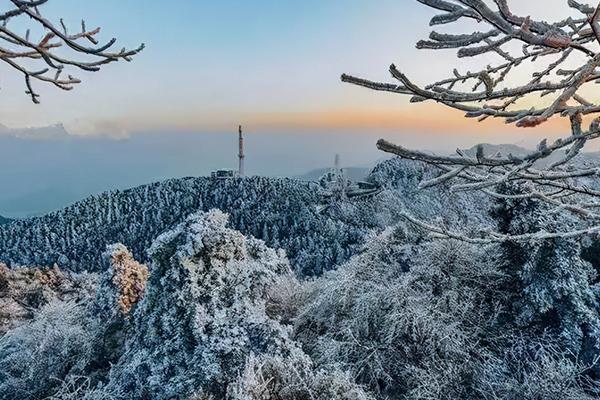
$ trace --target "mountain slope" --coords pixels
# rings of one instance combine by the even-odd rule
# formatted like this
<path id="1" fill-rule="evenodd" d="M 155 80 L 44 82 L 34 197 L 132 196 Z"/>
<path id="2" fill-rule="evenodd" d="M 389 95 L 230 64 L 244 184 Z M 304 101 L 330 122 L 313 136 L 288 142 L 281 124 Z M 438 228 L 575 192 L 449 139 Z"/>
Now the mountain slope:
<path id="1" fill-rule="evenodd" d="M 271 247 L 284 249 L 297 274 L 301 276 L 319 275 L 325 270 L 332 269 L 359 251 L 366 237 L 398 222 L 400 212 L 408 211 L 414 216 L 427 220 L 443 218 L 447 226 L 461 228 L 467 225 L 478 227 L 491 224 L 488 214 L 489 201 L 478 201 L 476 194 L 453 194 L 443 186 L 420 191 L 417 184 L 425 177 L 435 176 L 437 171 L 423 164 L 397 159 L 391 159 L 378 163 L 367 179 L 386 189 L 375 197 L 351 201 L 342 198 L 325 200 L 320 194 L 319 184 L 284 178 L 253 177 L 240 179 L 185 178 L 169 180 L 122 191 L 107 192 L 86 199 L 62 210 L 40 217 L 15 221 L 8 225 L 0 226 L 0 261 L 12 265 L 52 266 L 55 262 L 62 268 L 73 271 L 97 271 L 102 268 L 102 255 L 107 245 L 119 242 L 127 246 L 136 258 L 143 262 L 147 261 L 146 249 L 159 234 L 182 222 L 190 214 L 215 208 L 230 214 L 230 226 L 244 234 L 264 240 Z"/>
<path id="2" fill-rule="evenodd" d="M 186 216 L 196 211 L 217 208 L 229 213 L 231 225 L 245 234 L 263 239 L 272 247 L 285 249 L 297 272 L 302 275 L 316 274 L 347 259 L 361 243 L 365 232 L 375 226 L 368 219 L 348 221 L 319 214 L 316 209 L 320 199 L 316 185 L 291 179 L 254 177 L 242 179 L 220 180 L 205 178 L 175 179 L 122 191 L 114 191 L 91 197 L 64 209 L 41 217 L 18 221 L 0 228 L 0 259 L 10 265 L 51 265 L 55 263 L 64 268 L 76 271 L 84 270 L 93 271 L 99 269 L 102 252 L 109 243 L 121 242 L 131 249 L 136 258 L 147 261 L 146 250 L 156 236 L 184 220 Z"/>

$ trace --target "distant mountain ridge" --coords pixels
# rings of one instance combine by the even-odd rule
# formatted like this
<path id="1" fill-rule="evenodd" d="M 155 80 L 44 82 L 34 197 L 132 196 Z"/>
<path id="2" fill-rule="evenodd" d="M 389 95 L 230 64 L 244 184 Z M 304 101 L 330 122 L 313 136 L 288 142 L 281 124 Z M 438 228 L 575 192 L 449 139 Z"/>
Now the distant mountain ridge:
<path id="1" fill-rule="evenodd" d="M 522 157 L 535 151 L 512 144 L 499 144 L 501 145 L 482 143 L 485 156 L 492 157 L 499 155 L 505 157 L 511 154 L 518 157 Z M 600 166 L 600 152 L 581 152 L 576 158 L 571 161 L 575 164 L 582 166 L 586 165 L 593 166 Z M 548 157 L 538 161 L 534 165 L 538 168 L 543 168 L 564 157 L 566 150 L 554 152 Z M 462 151 L 473 157 L 475 156 L 478 145 Z"/>
<path id="2" fill-rule="evenodd" d="M 345 167 L 341 169 L 344 171 L 346 178 L 352 181 L 361 181 L 365 179 L 368 175 L 370 168 L 364 167 Z M 296 177 L 297 179 L 309 181 L 317 181 L 324 175 L 332 169 L 330 168 L 319 168 L 310 171 L 302 175 Z"/>
<path id="3" fill-rule="evenodd" d="M 482 143 L 482 144 L 474 146 L 468 149 L 462 150 L 467 154 L 471 156 L 475 156 L 476 152 L 478 146 L 483 146 L 484 154 L 489 156 L 493 156 L 499 153 L 500 154 L 505 156 L 509 154 L 512 154 L 516 156 L 522 156 L 527 154 L 533 151 L 514 144 L 496 144 Z"/>
<path id="4" fill-rule="evenodd" d="M 52 137 L 52 135 L 33 135 L 32 131 L 23 133 L 10 129 L 0 134 L 0 202 L 0 214 L 12 218 L 21 218 L 41 215 L 65 207 L 89 196 L 109 190 L 121 190 L 168 179 L 195 176 L 209 176 L 212 171 L 224 168 L 235 168 L 237 164 L 237 135 L 220 132 L 140 132 L 120 140 L 113 137 L 67 135 L 63 133 L 54 135 L 59 139 L 36 140 L 37 137 Z M 339 134 L 295 133 L 274 134 L 270 132 L 248 134 L 246 142 L 246 170 L 248 175 L 283 177 L 292 177 L 304 174 L 311 169 L 330 165 L 333 158 L 333 151 L 327 146 L 317 146 L 323 141 L 339 140 Z M 334 150 L 343 154 L 345 165 L 359 165 L 372 159 L 363 156 L 347 141 L 342 141 Z M 360 148 L 373 148 L 372 152 L 377 156 L 382 157 L 372 144 L 372 138 L 366 135 L 359 138 L 370 145 L 360 144 Z"/>
<path id="5" fill-rule="evenodd" d="M 7 224 L 10 222 L 11 222 L 11 220 L 0 215 L 0 225 Z"/>
<path id="6" fill-rule="evenodd" d="M 350 201 L 332 200 L 321 196 L 321 187 L 316 183 L 288 178 L 251 177 L 238 179 L 185 178 L 168 180 L 121 191 L 112 191 L 89 197 L 68 207 L 41 217 L 16 220 L 8 225 L 0 226 L 0 261 L 12 265 L 57 265 L 72 271 L 96 271 L 103 266 L 102 255 L 108 245 L 119 242 L 127 246 L 140 261 L 147 261 L 147 249 L 158 235 L 179 223 L 192 213 L 217 208 L 230 214 L 230 226 L 244 234 L 264 240 L 270 247 L 284 249 L 297 274 L 301 276 L 319 275 L 345 261 L 361 249 L 367 237 L 399 221 L 398 211 L 409 210 L 414 216 L 426 219 L 443 216 L 450 226 L 481 218 L 480 223 L 486 225 L 486 213 L 480 210 L 486 202 L 473 200 L 472 196 L 451 193 L 443 186 L 424 191 L 418 189 L 418 184 L 424 177 L 433 177 L 438 173 L 436 169 L 416 162 L 394 158 L 378 163 L 366 179 L 386 189 L 374 197 Z"/>
<path id="7" fill-rule="evenodd" d="M 341 219 L 320 214 L 317 206 L 320 202 L 317 184 L 286 178 L 249 177 L 241 179 L 186 178 L 174 179 L 121 191 L 113 191 L 90 197 L 64 209 L 36 218 L 17 220 L 10 224 L 0 226 L 0 261 L 12 265 L 57 265 L 73 271 L 96 270 L 102 266 L 102 255 L 107 245 L 119 242 L 125 244 L 139 260 L 147 260 L 147 249 L 158 235 L 179 223 L 192 213 L 218 208 L 230 214 L 230 224 L 245 234 L 264 240 L 271 247 L 284 249 L 300 275 L 315 275 L 348 259 L 363 242 L 363 235 L 377 225 L 358 217 L 353 220 L 351 216 Z"/>

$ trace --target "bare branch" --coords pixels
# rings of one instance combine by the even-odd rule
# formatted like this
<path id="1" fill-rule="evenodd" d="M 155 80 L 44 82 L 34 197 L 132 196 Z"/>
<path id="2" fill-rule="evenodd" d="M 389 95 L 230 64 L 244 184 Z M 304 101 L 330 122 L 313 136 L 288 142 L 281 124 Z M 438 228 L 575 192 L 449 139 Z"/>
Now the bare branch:
<path id="1" fill-rule="evenodd" d="M 494 232 L 484 232 L 480 237 L 473 237 L 457 232 L 452 231 L 435 225 L 429 224 L 407 213 L 402 213 L 400 216 L 410 223 L 423 229 L 429 232 L 436 238 L 453 239 L 475 244 L 483 244 L 513 242 L 522 242 L 541 241 L 553 239 L 566 239 L 589 235 L 600 234 L 600 225 L 596 225 L 589 228 L 579 229 L 560 232 L 551 232 L 541 231 L 533 233 L 514 235 L 507 235 Z"/>
<path id="2" fill-rule="evenodd" d="M 599 4 L 594 12 L 590 17 L 589 22 L 597 41 L 600 42 L 600 28 L 599 24 L 600 14 L 600 4 Z"/>
<path id="3" fill-rule="evenodd" d="M 568 5 L 573 8 L 578 10 L 579 11 L 583 14 L 589 15 L 593 13 L 595 11 L 593 7 L 589 5 L 580 3 L 574 0 L 568 0 Z"/>
<path id="4" fill-rule="evenodd" d="M 540 126 L 553 117 L 569 118 L 572 134 L 548 144 L 544 139 L 533 152 L 523 155 L 486 155 L 483 146 L 477 146 L 473 154 L 457 150 L 458 156 L 443 156 L 408 149 L 381 139 L 376 145 L 380 150 L 407 159 L 424 162 L 443 170 L 440 176 L 421 182 L 420 188 L 424 189 L 443 184 L 456 191 L 480 191 L 497 199 L 530 199 L 541 203 L 551 213 L 568 213 L 579 222 L 573 229 L 563 232 L 536 232 L 516 237 L 487 232 L 481 237 L 471 237 L 420 221 L 408 215 L 404 218 L 440 237 L 452 238 L 480 243 L 514 240 L 541 240 L 551 238 L 564 238 L 600 232 L 599 191 L 590 188 L 584 183 L 586 179 L 598 177 L 600 169 L 585 167 L 575 161 L 587 142 L 600 137 L 600 105 L 583 97 L 581 91 L 585 86 L 600 83 L 600 54 L 597 49 L 600 38 L 600 4 L 596 7 L 569 0 L 568 5 L 586 17 L 581 19 L 569 17 L 552 23 L 535 20 L 528 16 L 517 16 L 511 11 L 508 0 L 493 0 L 494 8 L 483 0 L 419 0 L 422 4 L 443 12 L 432 19 L 431 25 L 448 24 L 464 19 L 473 19 L 489 25 L 488 30 L 462 34 L 443 34 L 433 31 L 427 40 L 418 41 L 417 49 L 458 49 L 458 57 L 473 57 L 494 51 L 503 61 L 496 65 L 488 65 L 482 70 L 463 73 L 454 68 L 452 77 L 420 87 L 392 64 L 388 70 L 398 84 L 376 82 L 343 74 L 342 81 L 371 89 L 410 96 L 413 103 L 431 101 L 465 112 L 466 117 L 484 120 L 490 117 L 504 119 L 506 123 L 522 128 Z M 526 85 L 509 86 L 511 76 L 525 61 L 534 63 L 538 67 Z M 534 100 L 545 96 L 553 97 L 548 106 L 526 109 L 518 108 L 517 103 L 524 99 Z M 505 196 L 495 189 L 506 184 L 514 184 L 522 192 Z M 563 65 L 572 62 L 575 52 L 586 56 L 578 68 L 562 69 Z M 522 42 L 522 54 L 507 50 L 504 45 L 515 41 Z M 583 127 L 583 116 L 595 116 L 588 129 Z"/>
<path id="5" fill-rule="evenodd" d="M 96 37 L 100 32 L 100 27 L 88 31 L 85 24 L 82 20 L 80 33 L 69 34 L 64 21 L 60 19 L 60 29 L 40 14 L 39 7 L 47 4 L 48 0 L 27 1 L 17 0 L 10 0 L 15 8 L 0 14 L 0 60 L 22 74 L 25 80 L 26 92 L 31 98 L 34 103 L 39 103 L 39 95 L 34 91 L 33 80 L 51 84 L 63 90 L 72 90 L 75 84 L 80 84 L 80 80 L 69 75 L 65 78 L 62 77 L 67 65 L 85 71 L 98 71 L 103 65 L 121 60 L 129 61 L 144 48 L 143 44 L 136 49 L 128 50 L 124 48 L 115 52 L 108 51 L 117 41 L 113 38 L 103 45 L 99 45 Z M 44 29 L 47 33 L 38 41 L 32 41 L 29 28 L 23 36 L 8 27 L 10 19 L 15 17 L 22 18 L 29 18 L 33 24 Z M 56 50 L 62 47 L 66 47 L 82 58 L 60 56 Z M 38 60 L 42 66 L 31 70 L 23 60 Z M 83 40 L 90 42 L 95 47 L 88 47 L 81 44 Z"/>

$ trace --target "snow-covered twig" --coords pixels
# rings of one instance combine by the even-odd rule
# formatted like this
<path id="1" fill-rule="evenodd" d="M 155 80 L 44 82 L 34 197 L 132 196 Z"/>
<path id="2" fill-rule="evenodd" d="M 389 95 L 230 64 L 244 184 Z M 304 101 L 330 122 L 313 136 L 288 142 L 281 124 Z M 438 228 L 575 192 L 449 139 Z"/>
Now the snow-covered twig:
<path id="1" fill-rule="evenodd" d="M 70 75 L 62 76 L 67 66 L 86 71 L 97 72 L 106 64 L 123 60 L 129 61 L 145 48 L 143 44 L 136 48 L 131 50 L 124 48 L 117 51 L 110 50 L 117 41 L 113 38 L 101 46 L 96 38 L 100 32 L 100 28 L 88 29 L 84 21 L 81 22 L 81 31 L 76 33 L 70 33 L 62 19 L 60 21 L 60 29 L 42 15 L 39 8 L 49 2 L 49 0 L 10 0 L 14 8 L 0 13 L 0 60 L 25 76 L 26 92 L 34 103 L 39 103 L 39 94 L 34 91 L 33 80 L 51 84 L 63 90 L 70 90 L 82 81 Z M 32 40 L 29 28 L 23 36 L 9 27 L 9 21 L 14 18 L 28 18 L 33 28 L 42 28 L 45 33 L 39 40 Z M 66 57 L 64 51 L 58 51 L 62 48 L 68 48 L 75 55 Z M 93 44 L 90 48 L 80 43 L 85 40 Z M 40 67 L 32 67 L 36 61 L 40 63 Z"/>
<path id="2" fill-rule="evenodd" d="M 412 103 L 431 101 L 465 112 L 467 118 L 476 118 L 482 121 L 490 117 L 504 119 L 506 123 L 523 128 L 539 126 L 554 117 L 569 118 L 572 134 L 549 143 L 545 140 L 539 143 L 536 150 L 524 155 L 487 155 L 482 145 L 477 146 L 474 155 L 459 150 L 457 156 L 442 156 L 409 149 L 382 139 L 376 144 L 380 150 L 407 159 L 419 161 L 435 166 L 443 171 L 441 175 L 421 183 L 421 189 L 447 183 L 454 191 L 481 191 L 495 198 L 512 199 L 529 199 L 545 203 L 552 212 L 567 212 L 577 217 L 580 225 L 561 233 L 538 232 L 511 237 L 490 232 L 481 238 L 469 238 L 405 215 L 406 219 L 440 236 L 475 242 L 559 238 L 596 233 L 600 226 L 589 226 L 591 221 L 597 221 L 596 202 L 591 198 L 600 197 L 600 192 L 581 184 L 581 179 L 598 177 L 600 169 L 580 166 L 574 161 L 586 144 L 600 136 L 600 104 L 585 99 L 581 92 L 589 86 L 600 82 L 600 54 L 596 46 L 600 39 L 600 5 L 593 7 L 569 0 L 567 5 L 586 17 L 571 17 L 555 22 L 547 22 L 513 14 L 507 0 L 494 0 L 494 7 L 482 0 L 417 0 L 425 5 L 442 12 L 431 19 L 432 26 L 473 19 L 490 26 L 488 30 L 459 34 L 431 33 L 428 39 L 416 43 L 419 49 L 457 49 L 459 57 L 473 57 L 494 52 L 503 59 L 497 66 L 489 65 L 478 71 L 461 72 L 454 68 L 452 77 L 422 86 L 414 82 L 402 71 L 392 64 L 388 70 L 396 83 L 382 83 L 343 74 L 342 81 L 371 89 L 411 96 Z M 537 68 L 527 83 L 514 86 L 510 83 L 512 75 L 525 61 L 534 63 Z M 524 109 L 518 105 L 522 99 L 534 100 L 547 96 L 554 96 L 549 105 Z M 507 184 L 516 184 L 520 193 L 504 195 L 495 188 Z M 521 42 L 521 54 L 505 45 Z M 582 126 L 585 115 L 594 119 L 588 127 Z M 579 63 L 579 67 L 564 69 L 575 62 Z"/>

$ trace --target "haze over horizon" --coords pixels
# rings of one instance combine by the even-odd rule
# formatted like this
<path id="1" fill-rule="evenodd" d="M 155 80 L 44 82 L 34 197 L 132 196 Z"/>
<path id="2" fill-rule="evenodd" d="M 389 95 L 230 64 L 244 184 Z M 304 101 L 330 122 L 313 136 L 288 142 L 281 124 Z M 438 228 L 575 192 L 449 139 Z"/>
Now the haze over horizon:
<path id="1" fill-rule="evenodd" d="M 397 2 L 390 0 L 368 3 L 357 0 L 306 1 L 293 3 L 270 0 L 254 3 L 237 0 L 209 2 L 172 1 L 167 13 L 162 3 L 109 0 L 91 3 L 72 0 L 63 0 L 45 5 L 46 16 L 55 21 L 63 16 L 67 25 L 76 29 L 81 17 L 86 17 L 88 26 L 102 26 L 101 39 L 108 40 L 113 34 L 122 46 L 133 47 L 144 41 L 148 46 L 130 66 L 120 63 L 108 66 L 101 74 L 76 72 L 83 82 L 70 93 L 38 85 L 42 103 L 35 106 L 23 92 L 23 78 L 17 74 L 4 74 L 0 99 L 0 123 L 11 127 L 44 126 L 62 122 L 73 134 L 121 136 L 137 132 L 160 131 L 183 131 L 205 132 L 228 131 L 239 123 L 250 126 L 256 131 L 270 131 L 385 130 L 423 133 L 421 148 L 439 134 L 480 133 L 502 135 L 516 130 L 492 120 L 480 124 L 464 119 L 462 114 L 433 104 L 409 104 L 408 99 L 391 94 L 373 92 L 340 82 L 340 74 L 348 73 L 376 80 L 391 81 L 387 68 L 393 62 L 417 82 L 429 82 L 450 75 L 454 66 L 464 70 L 496 61 L 499 57 L 491 53 L 476 60 L 457 59 L 454 50 L 436 52 L 417 50 L 414 43 L 428 36 L 431 29 L 428 24 L 432 11 L 416 1 Z M 549 0 L 540 17 L 549 19 L 573 13 L 562 0 Z M 567 130 L 568 126 L 547 124 L 543 132 L 531 130 L 526 135 L 558 134 Z M 529 15 L 536 5 L 513 1 L 514 13 Z M 13 28 L 25 23 L 18 18 L 10 22 Z M 9 67 L 1 65 L 0 72 Z"/>
<path id="2" fill-rule="evenodd" d="M 428 36 L 432 11 L 418 2 L 384 0 L 368 3 L 358 0 L 307 1 L 296 3 L 269 0 L 256 3 L 234 0 L 215 2 L 172 1 L 167 13 L 162 3 L 152 2 L 106 0 L 100 3 L 63 0 L 47 3 L 44 15 L 57 22 L 63 16 L 68 27 L 78 27 L 80 17 L 87 17 L 87 26 L 102 26 L 101 39 L 108 40 L 108 33 L 117 37 L 119 46 L 134 47 L 144 41 L 148 47 L 129 65 L 118 63 L 106 66 L 101 73 L 72 72 L 84 81 L 70 93 L 37 84 L 41 105 L 32 104 L 19 74 L 4 73 L 0 95 L 0 187 L 6 190 L 0 197 L 0 215 L 25 216 L 47 212 L 102 190 L 119 189 L 168 178 L 208 175 L 212 169 L 235 166 L 235 133 L 237 125 L 243 123 L 247 137 L 248 173 L 272 176 L 294 176 L 331 165 L 334 155 L 339 152 L 345 166 L 369 166 L 385 156 L 374 148 L 380 136 L 407 147 L 446 153 L 482 142 L 533 147 L 543 136 L 551 139 L 568 131 L 568 126 L 551 120 L 540 129 L 522 130 L 491 119 L 482 123 L 465 119 L 462 113 L 433 104 L 410 104 L 408 99 L 341 83 L 340 74 L 347 73 L 375 80 L 391 81 L 387 69 L 392 61 L 421 84 L 451 75 L 453 66 L 466 70 L 497 61 L 497 56 L 489 53 L 476 60 L 457 59 L 454 51 L 419 51 L 414 43 Z M 552 19 L 571 12 L 562 0 L 550 0 L 541 17 Z M 532 6 L 520 1 L 513 10 L 523 16 L 531 12 Z M 25 27 L 25 20 L 18 18 L 10 22 L 12 28 Z M 9 71 L 0 64 L 0 72 Z"/>
<path id="3" fill-rule="evenodd" d="M 234 128 L 229 132 L 200 133 L 176 131 L 138 133 L 119 138 L 111 136 L 71 136 L 62 125 L 39 128 L 21 129 L 0 128 L 0 187 L 5 188 L 0 193 L 0 215 L 17 218 L 39 215 L 63 207 L 88 196 L 108 190 L 123 189 L 167 179 L 191 176 L 208 176 L 212 170 L 237 167 L 237 136 Z M 421 136 L 418 132 L 366 131 L 337 131 L 257 132 L 245 128 L 246 156 L 246 168 L 248 175 L 291 177 L 303 176 L 313 170 L 332 167 L 335 154 L 340 154 L 343 167 L 359 167 L 367 170 L 388 155 L 377 150 L 375 144 L 380 136 L 409 147 L 418 146 Z M 464 148 L 471 148 L 474 138 L 468 134 L 449 137 L 442 135 L 426 149 L 449 154 L 452 145 Z M 517 135 L 509 135 L 502 138 L 514 140 L 500 143 L 516 144 L 524 147 L 533 147 L 535 141 L 526 142 Z"/>

